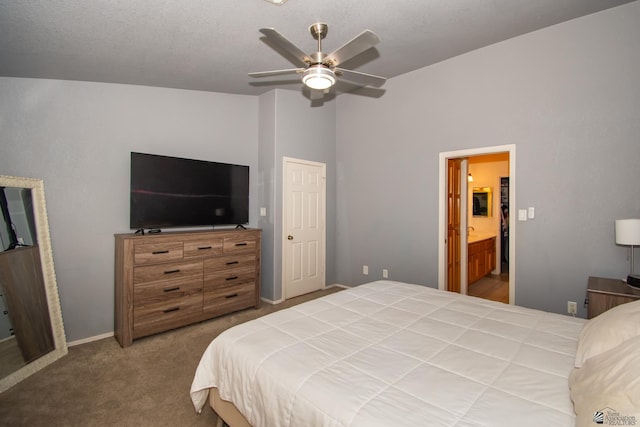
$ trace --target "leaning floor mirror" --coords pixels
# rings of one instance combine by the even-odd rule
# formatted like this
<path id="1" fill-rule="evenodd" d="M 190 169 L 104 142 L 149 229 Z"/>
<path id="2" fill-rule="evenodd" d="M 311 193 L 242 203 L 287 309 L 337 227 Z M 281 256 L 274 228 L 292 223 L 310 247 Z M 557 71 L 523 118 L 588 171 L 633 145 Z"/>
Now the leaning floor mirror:
<path id="1" fill-rule="evenodd" d="M 45 200 L 43 180 L 38 179 L 13 177 L 0 175 L 0 383 L 0 393 L 67 354 L 67 347 L 56 280 Z"/>

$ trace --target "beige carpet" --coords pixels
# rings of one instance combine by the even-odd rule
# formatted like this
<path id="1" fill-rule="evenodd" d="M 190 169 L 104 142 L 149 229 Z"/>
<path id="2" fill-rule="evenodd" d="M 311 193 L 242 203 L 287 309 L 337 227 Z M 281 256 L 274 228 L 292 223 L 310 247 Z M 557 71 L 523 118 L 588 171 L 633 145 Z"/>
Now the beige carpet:
<path id="1" fill-rule="evenodd" d="M 333 287 L 292 299 L 276 306 L 263 303 L 259 309 L 251 309 L 176 330 L 135 341 L 131 347 L 122 349 L 113 337 L 69 348 L 68 355 L 6 391 L 0 395 L 0 425 L 7 426 L 214 426 L 216 421 L 215 413 L 207 406 L 199 416 L 194 410 L 189 395 L 189 391 L 195 370 L 201 356 L 209 342 L 222 331 L 232 326 L 293 305 L 337 291 L 342 288 Z"/>

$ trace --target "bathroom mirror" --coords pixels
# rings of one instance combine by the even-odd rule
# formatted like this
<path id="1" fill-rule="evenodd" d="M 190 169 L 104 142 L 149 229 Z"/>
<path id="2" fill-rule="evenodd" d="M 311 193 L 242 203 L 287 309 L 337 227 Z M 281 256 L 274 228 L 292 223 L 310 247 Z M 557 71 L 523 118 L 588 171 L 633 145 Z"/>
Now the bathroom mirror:
<path id="1" fill-rule="evenodd" d="M 475 217 L 492 217 L 492 191 L 491 187 L 472 187 L 472 215 Z"/>
<path id="2" fill-rule="evenodd" d="M 0 295 L 0 329 L 0 392 L 4 391 L 68 353 L 62 317 L 53 260 L 45 200 L 43 180 L 38 179 L 13 177 L 0 175 Z"/>

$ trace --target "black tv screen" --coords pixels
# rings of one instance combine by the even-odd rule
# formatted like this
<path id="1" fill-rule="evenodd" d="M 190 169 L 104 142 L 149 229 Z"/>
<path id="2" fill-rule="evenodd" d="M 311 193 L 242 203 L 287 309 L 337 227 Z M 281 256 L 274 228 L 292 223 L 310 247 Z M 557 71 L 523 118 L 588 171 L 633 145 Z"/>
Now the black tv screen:
<path id="1" fill-rule="evenodd" d="M 199 226 L 228 225 L 247 224 L 249 212 L 249 166 L 229 164 L 157 155 L 131 152 L 130 205 L 130 227 L 134 229 Z"/>

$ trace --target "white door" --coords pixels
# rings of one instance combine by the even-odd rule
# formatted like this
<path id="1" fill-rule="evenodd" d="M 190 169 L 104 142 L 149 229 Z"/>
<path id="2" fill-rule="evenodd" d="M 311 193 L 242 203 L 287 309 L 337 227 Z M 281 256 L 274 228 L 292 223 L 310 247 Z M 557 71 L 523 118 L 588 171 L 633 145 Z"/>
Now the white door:
<path id="1" fill-rule="evenodd" d="M 283 276 L 284 298 L 286 299 L 325 288 L 325 232 L 326 164 L 319 163 L 289 158 L 284 158 L 283 167 Z"/>

